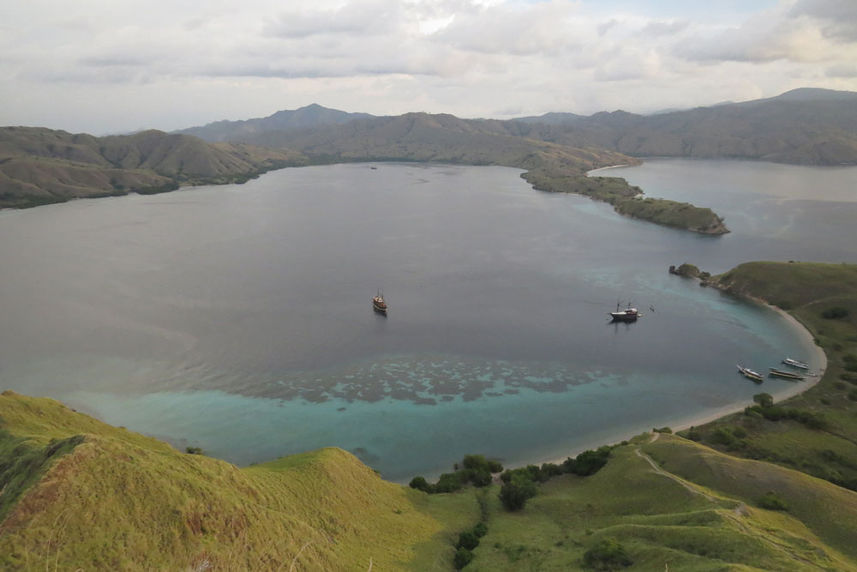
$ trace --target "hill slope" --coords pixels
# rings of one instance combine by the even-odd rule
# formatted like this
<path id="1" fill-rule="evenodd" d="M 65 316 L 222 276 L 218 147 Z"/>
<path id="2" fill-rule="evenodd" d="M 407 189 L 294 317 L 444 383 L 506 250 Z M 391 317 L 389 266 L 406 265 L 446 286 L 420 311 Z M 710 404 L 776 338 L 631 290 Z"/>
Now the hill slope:
<path id="1" fill-rule="evenodd" d="M 24 397 L 7 391 L 0 395 L 0 479 L 2 483 L 0 505 L 0 568 L 25 569 L 59 566 L 64 569 L 201 569 L 218 570 L 251 569 L 384 569 L 448 569 L 452 551 L 447 530 L 462 529 L 476 521 L 479 510 L 471 494 L 433 500 L 430 506 L 423 494 L 384 481 L 350 454 L 338 449 L 325 449 L 243 469 L 205 456 L 179 453 L 164 443 L 103 424 L 51 400 Z"/>
<path id="2" fill-rule="evenodd" d="M 87 134 L 74 134 L 42 128 L 0 127 L 0 207 L 22 207 L 63 201 L 75 198 L 121 195 L 130 192 L 149 193 L 175 189 L 184 184 L 206 184 L 244 181 L 267 170 L 304 162 L 299 154 L 244 145 L 226 144 L 212 145 L 192 136 L 169 134 L 157 131 L 147 131 L 127 136 L 111 136 L 98 138 Z"/>
<path id="3" fill-rule="evenodd" d="M 744 264 L 711 279 L 711 284 L 733 294 L 762 299 L 787 310 L 805 325 L 827 356 L 827 367 L 821 380 L 807 391 L 784 402 L 765 407 L 759 406 L 693 430 L 688 436 L 735 455 L 764 460 L 794 468 L 857 492 L 857 265 L 842 264 L 752 262 Z"/>
<path id="4" fill-rule="evenodd" d="M 857 164 L 857 93 L 809 89 L 798 89 L 773 98 L 644 116 L 624 112 L 600 113 L 587 117 L 568 114 L 551 114 L 519 120 L 533 128 L 529 136 L 571 145 L 587 144 L 600 146 L 633 156 L 664 156 L 706 158 L 743 158 L 795 164 L 820 165 Z"/>
<path id="5" fill-rule="evenodd" d="M 495 501 L 487 521 L 488 532 L 474 552 L 475 557 L 466 570 L 581 570 L 585 552 L 608 538 L 620 543 L 633 563 L 630 570 L 857 570 L 857 552 L 851 540 L 857 532 L 857 494 L 800 473 L 765 463 L 736 459 L 672 435 L 639 436 L 628 444 L 614 448 L 607 466 L 590 477 L 566 475 L 548 480 L 521 512 L 507 513 Z M 759 498 L 772 489 L 789 504 L 786 512 L 758 508 Z"/>
<path id="6" fill-rule="evenodd" d="M 363 113 L 352 113 L 326 108 L 315 103 L 295 110 L 281 110 L 267 117 L 235 121 L 224 120 L 211 123 L 204 126 L 194 127 L 176 131 L 176 133 L 192 135 L 210 142 L 237 141 L 245 141 L 264 132 L 282 130 L 311 129 L 331 125 L 340 125 L 356 119 L 374 117 L 369 114 Z"/>

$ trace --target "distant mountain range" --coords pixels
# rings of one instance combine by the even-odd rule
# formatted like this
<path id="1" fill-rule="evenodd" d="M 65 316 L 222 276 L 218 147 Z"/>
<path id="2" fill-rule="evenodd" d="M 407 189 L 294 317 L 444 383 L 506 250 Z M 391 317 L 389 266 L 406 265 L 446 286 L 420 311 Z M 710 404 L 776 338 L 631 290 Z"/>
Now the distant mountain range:
<path id="1" fill-rule="evenodd" d="M 0 207 L 25 207 L 75 198 L 170 190 L 185 184 L 212 184 L 241 181 L 268 170 L 285 166 L 353 161 L 399 160 L 509 166 L 530 171 L 530 180 L 552 181 L 548 189 L 583 193 L 590 185 L 579 179 L 589 170 L 613 164 L 637 162 L 639 157 L 655 156 L 752 159 L 808 165 L 857 165 L 857 93 L 814 89 L 798 89 L 773 98 L 645 115 L 616 111 L 584 116 L 568 113 L 554 113 L 511 120 L 465 119 L 446 114 L 411 113 L 384 117 L 335 110 L 316 105 L 243 121 L 221 121 L 172 133 L 146 131 L 131 135 L 99 137 L 40 128 L 0 127 Z M 619 193 L 624 199 L 639 192 L 629 188 Z"/>
<path id="2" fill-rule="evenodd" d="M 637 157 L 656 156 L 708 158 L 739 158 L 798 164 L 819 165 L 857 164 L 857 93 L 803 88 L 771 98 L 648 115 L 641 115 L 618 111 L 583 116 L 570 113 L 555 113 L 509 120 L 460 119 L 452 116 L 411 113 L 395 117 L 382 117 L 344 112 L 313 105 L 290 111 L 280 111 L 268 117 L 235 122 L 223 121 L 180 131 L 211 141 L 234 141 L 279 148 L 285 147 L 322 159 L 396 159 L 495 162 L 493 143 L 486 150 L 475 147 L 493 137 L 515 137 L 579 148 L 599 148 Z M 505 149 L 523 144 L 506 142 L 501 146 Z"/>
<path id="3" fill-rule="evenodd" d="M 270 131 L 308 129 L 331 125 L 340 125 L 355 119 L 375 117 L 365 113 L 349 113 L 323 107 L 317 104 L 310 105 L 293 111 L 285 110 L 279 111 L 267 117 L 235 121 L 222 120 L 198 127 L 193 127 L 176 131 L 176 133 L 196 136 L 210 142 L 233 141 L 250 139 Z"/>

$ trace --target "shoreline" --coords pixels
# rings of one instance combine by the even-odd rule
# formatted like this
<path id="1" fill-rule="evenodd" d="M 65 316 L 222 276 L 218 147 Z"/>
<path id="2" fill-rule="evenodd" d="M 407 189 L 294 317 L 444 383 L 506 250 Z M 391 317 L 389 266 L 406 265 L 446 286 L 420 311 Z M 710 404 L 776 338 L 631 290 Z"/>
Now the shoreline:
<path id="1" fill-rule="evenodd" d="M 804 381 L 798 381 L 773 396 L 777 403 L 784 401 L 803 393 L 818 384 L 826 372 L 828 360 L 823 348 L 817 345 L 812 334 L 803 323 L 789 313 L 758 298 L 744 296 L 745 298 L 771 309 L 783 318 L 795 332 L 811 349 L 812 355 L 807 359 L 813 375 L 808 375 Z M 726 405 L 708 412 L 677 419 L 671 424 L 668 419 L 660 427 L 669 427 L 673 433 L 695 427 L 707 424 L 722 418 L 742 411 L 754 402 L 744 402 Z M 532 464 L 552 463 L 560 464 L 570 457 L 574 457 L 586 450 L 593 450 L 605 445 L 616 445 L 642 433 L 651 433 L 652 429 L 647 427 L 631 434 L 623 432 L 623 436 L 615 436 L 569 452 L 562 457 L 539 458 L 523 464 L 506 467 L 507 468 L 517 468 Z"/>

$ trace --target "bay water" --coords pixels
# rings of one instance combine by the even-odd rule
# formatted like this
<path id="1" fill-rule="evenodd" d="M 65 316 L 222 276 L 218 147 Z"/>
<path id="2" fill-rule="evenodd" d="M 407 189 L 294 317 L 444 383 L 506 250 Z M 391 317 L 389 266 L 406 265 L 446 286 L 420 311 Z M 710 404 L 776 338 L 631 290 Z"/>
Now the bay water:
<path id="1" fill-rule="evenodd" d="M 676 424 L 750 399 L 761 389 L 736 373 L 735 362 L 762 370 L 787 356 L 809 357 L 807 342 L 773 311 L 734 299 L 667 273 L 668 266 L 688 261 L 715 273 L 750 259 L 856 261 L 857 234 L 847 215 L 857 204 L 852 191 L 857 169 L 822 170 L 744 162 L 655 161 L 612 172 L 642 186 L 648 195 L 687 200 L 724 212 L 733 234 L 720 237 L 701 236 L 615 215 L 610 206 L 576 196 L 536 192 L 510 168 L 380 163 L 278 170 L 242 185 L 192 188 L 157 196 L 127 196 L 0 212 L 0 386 L 26 394 L 52 397 L 106 421 L 243 465 L 326 446 L 347 448 L 391 481 L 439 474 L 467 453 L 482 453 L 512 465 L 558 458 L 663 425 Z M 635 324 L 612 324 L 606 315 L 618 304 L 634 303 L 646 314 Z M 830 178 L 821 197 L 797 175 L 809 171 Z M 370 299 L 382 288 L 390 308 L 387 318 L 373 313 Z M 793 382 L 766 378 L 762 390 L 776 395 L 793 387 Z M 840 194 L 830 194 L 837 177 L 841 177 Z"/>

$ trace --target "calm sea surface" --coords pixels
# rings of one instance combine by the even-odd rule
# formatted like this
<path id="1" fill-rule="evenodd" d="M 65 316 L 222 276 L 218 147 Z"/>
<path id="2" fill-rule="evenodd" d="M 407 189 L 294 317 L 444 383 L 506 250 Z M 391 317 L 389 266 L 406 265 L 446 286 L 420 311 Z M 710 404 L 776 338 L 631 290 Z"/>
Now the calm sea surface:
<path id="1" fill-rule="evenodd" d="M 715 273 L 749 259 L 857 261 L 857 169 L 816 169 L 740 162 L 650 161 L 640 167 L 609 171 L 643 187 L 647 194 L 692 201 L 724 213 L 733 234 L 708 238 L 621 217 L 608 206 L 579 197 L 534 192 L 513 169 L 392 164 L 327 166 L 276 171 L 244 185 L 190 189 L 163 195 L 99 199 L 0 213 L 0 386 L 23 393 L 53 397 L 111 423 L 165 439 L 179 447 L 200 446 L 209 454 L 242 465 L 329 445 L 348 449 L 393 481 L 445 471 L 464 454 L 480 452 L 513 464 L 548 459 L 749 400 L 760 389 L 733 371 L 737 361 L 763 370 L 786 356 L 810 357 L 803 341 L 774 313 L 667 274 L 668 265 L 689 261 Z M 646 313 L 636 324 L 608 324 L 607 314 L 619 301 L 634 303 Z M 391 308 L 387 319 L 372 313 L 371 298 L 381 287 Z M 763 388 L 774 395 L 790 387 L 791 382 L 770 379 Z"/>

